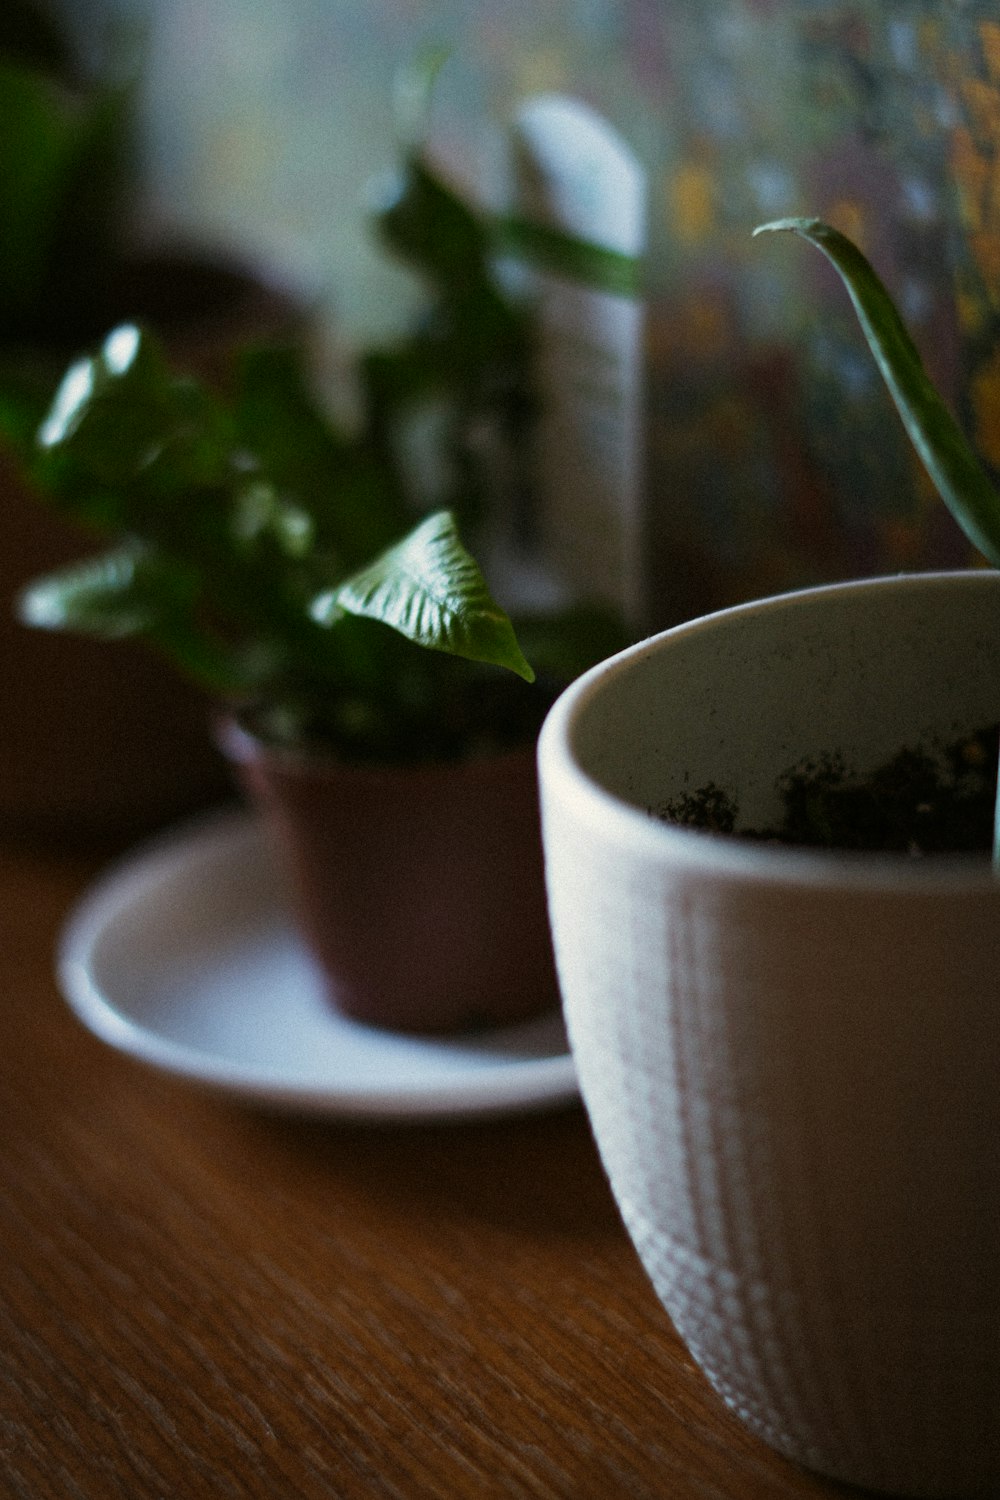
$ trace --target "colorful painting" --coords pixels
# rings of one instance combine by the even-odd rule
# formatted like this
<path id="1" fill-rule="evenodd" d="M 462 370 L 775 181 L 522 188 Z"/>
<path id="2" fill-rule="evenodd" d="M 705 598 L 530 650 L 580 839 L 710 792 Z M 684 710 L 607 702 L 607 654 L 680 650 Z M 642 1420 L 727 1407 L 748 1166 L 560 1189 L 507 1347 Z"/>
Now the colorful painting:
<path id="1" fill-rule="evenodd" d="M 789 211 L 826 217 L 858 240 L 891 286 L 936 379 L 960 412 L 988 464 L 1000 464 L 1000 368 L 996 314 L 1000 282 L 997 181 L 1000 30 L 985 4 L 786 2 L 705 9 L 689 33 L 675 157 L 667 161 L 661 294 L 654 297 L 648 432 L 652 479 L 649 557 L 665 619 L 774 590 L 850 575 L 975 561 L 915 463 L 835 277 L 797 246 L 750 240 L 751 224 Z"/>

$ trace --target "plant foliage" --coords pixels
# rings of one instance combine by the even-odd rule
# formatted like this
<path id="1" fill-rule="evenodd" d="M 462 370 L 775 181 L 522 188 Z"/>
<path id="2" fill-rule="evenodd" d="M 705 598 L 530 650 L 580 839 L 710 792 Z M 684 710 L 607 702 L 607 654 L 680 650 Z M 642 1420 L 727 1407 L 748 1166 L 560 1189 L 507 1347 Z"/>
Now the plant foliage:
<path id="1" fill-rule="evenodd" d="M 523 739 L 540 721 L 553 687 L 529 686 L 534 676 L 508 614 L 496 603 L 466 542 L 504 499 L 497 476 L 521 490 L 531 479 L 533 318 L 505 290 L 493 268 L 490 226 L 434 169 L 419 143 L 406 141 L 398 180 L 375 217 L 380 242 L 422 278 L 427 304 L 416 326 L 391 346 L 361 352 L 354 373 L 361 412 L 355 422 L 338 422 L 314 392 L 299 352 L 271 347 L 242 354 L 226 397 L 171 369 L 157 341 L 139 326 L 123 325 L 67 371 L 38 434 L 32 475 L 54 506 L 113 541 L 111 552 L 32 583 L 18 603 L 29 625 L 146 640 L 207 689 L 245 707 L 269 736 L 323 741 L 354 757 L 395 759 L 460 754 L 479 741 Z M 623 642 L 617 624 L 602 611 L 579 608 L 569 614 L 522 622 L 538 667 L 565 680 Z M 418 477 L 408 455 L 414 425 L 431 419 L 436 437 L 430 474 Z"/>
<path id="2" fill-rule="evenodd" d="M 946 505 L 971 542 L 994 567 L 1000 566 L 1000 498 L 958 423 L 931 383 L 919 354 L 885 286 L 861 251 L 844 235 L 818 218 L 788 218 L 760 226 L 755 232 L 792 231 L 817 247 L 838 271 L 851 298 L 869 346 L 912 443 Z M 994 867 L 1000 870 L 1000 798 L 998 794 L 994 841 Z"/>
<path id="3" fill-rule="evenodd" d="M 123 247 L 126 195 L 132 173 L 133 100 L 130 80 L 118 76 L 118 63 L 110 55 L 97 67 L 86 67 L 47 7 L 30 0 L 5 0 L 0 10 L 0 285 L 0 343 L 55 343 L 85 327 L 100 304 Z"/>

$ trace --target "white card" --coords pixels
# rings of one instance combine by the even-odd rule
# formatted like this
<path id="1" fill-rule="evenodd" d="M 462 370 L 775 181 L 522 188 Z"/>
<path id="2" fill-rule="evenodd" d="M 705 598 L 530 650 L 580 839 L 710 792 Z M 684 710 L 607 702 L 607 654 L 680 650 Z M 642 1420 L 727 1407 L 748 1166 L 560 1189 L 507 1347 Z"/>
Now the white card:
<path id="1" fill-rule="evenodd" d="M 537 298 L 542 343 L 538 373 L 543 409 L 539 426 L 540 501 L 535 527 L 542 566 L 552 590 L 575 599 L 601 600 L 619 608 L 634 625 L 642 618 L 640 537 L 642 496 L 641 422 L 643 306 L 639 294 L 639 274 L 646 238 L 646 176 L 635 155 L 601 116 L 576 100 L 553 95 L 534 98 L 521 109 L 513 130 L 516 199 L 514 244 L 520 260 L 529 267 L 529 289 Z"/>

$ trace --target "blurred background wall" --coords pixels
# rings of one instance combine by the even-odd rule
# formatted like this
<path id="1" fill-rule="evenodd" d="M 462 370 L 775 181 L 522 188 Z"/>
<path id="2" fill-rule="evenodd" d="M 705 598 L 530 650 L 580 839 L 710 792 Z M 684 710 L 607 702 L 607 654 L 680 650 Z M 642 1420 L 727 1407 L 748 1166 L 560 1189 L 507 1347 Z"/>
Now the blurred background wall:
<path id="1" fill-rule="evenodd" d="M 412 291 L 372 250 L 364 232 L 364 197 L 371 178 L 393 164 L 390 97 L 394 69 L 428 39 L 453 49 L 434 108 L 434 149 L 453 171 L 489 199 L 504 194 L 503 130 L 520 100 L 550 89 L 571 93 L 597 107 L 637 150 L 651 177 L 646 446 L 649 472 L 647 549 L 656 624 L 751 595 L 848 574 L 968 561 L 965 548 L 914 466 L 839 290 L 811 250 L 784 239 L 751 240 L 754 224 L 784 213 L 820 213 L 857 237 L 891 285 L 931 366 L 994 469 L 1000 465 L 1000 20 L 990 0 L 497 0 L 474 6 L 455 0 L 63 0 L 83 33 L 114 25 L 143 35 L 146 186 L 141 223 L 259 259 L 319 297 L 327 326 L 349 340 L 391 327 Z"/>

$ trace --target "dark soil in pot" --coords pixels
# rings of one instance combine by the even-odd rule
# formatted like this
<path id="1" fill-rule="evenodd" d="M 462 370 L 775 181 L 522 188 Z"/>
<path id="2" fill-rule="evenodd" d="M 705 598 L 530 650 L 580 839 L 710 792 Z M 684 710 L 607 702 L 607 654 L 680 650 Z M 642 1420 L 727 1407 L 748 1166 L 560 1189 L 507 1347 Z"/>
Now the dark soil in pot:
<path id="1" fill-rule="evenodd" d="M 899 853 L 917 857 L 940 854 L 989 854 L 992 849 L 1000 725 L 993 724 L 941 746 L 904 748 L 873 772 L 862 776 L 854 773 L 838 755 L 789 768 L 777 781 L 784 812 L 778 824 L 761 829 L 740 829 L 738 805 L 726 790 L 710 783 L 669 803 L 659 814 L 666 821 L 719 834 L 798 847 L 851 851 Z"/>

